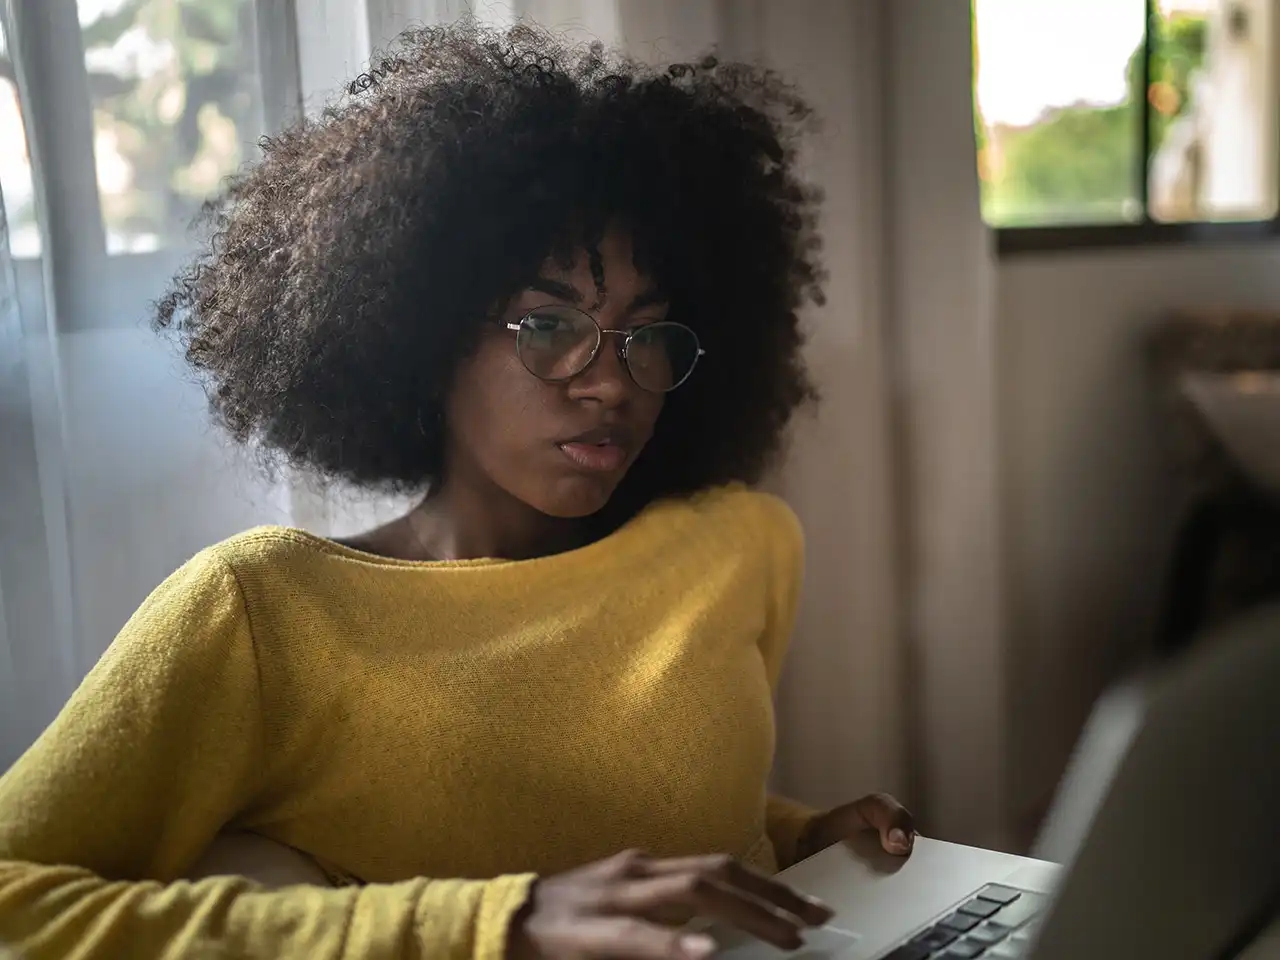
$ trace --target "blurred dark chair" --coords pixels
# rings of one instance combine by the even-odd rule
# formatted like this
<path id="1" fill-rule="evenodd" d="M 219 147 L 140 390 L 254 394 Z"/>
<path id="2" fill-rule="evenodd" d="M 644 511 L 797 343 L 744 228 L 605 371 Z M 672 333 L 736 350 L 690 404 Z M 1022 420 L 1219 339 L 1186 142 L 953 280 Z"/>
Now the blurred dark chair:
<path id="1" fill-rule="evenodd" d="M 1187 485 L 1186 503 L 1167 572 L 1154 647 L 1158 657 L 1176 656 L 1217 625 L 1260 604 L 1280 598 L 1280 315 L 1231 311 L 1179 314 L 1156 327 L 1149 348 L 1178 475 Z"/>
<path id="2" fill-rule="evenodd" d="M 1180 526 L 1166 580 L 1164 600 L 1155 640 L 1156 654 L 1161 658 L 1179 655 L 1208 630 L 1251 608 L 1280 599 L 1280 508 L 1272 498 L 1241 483 L 1203 495 L 1191 504 Z"/>

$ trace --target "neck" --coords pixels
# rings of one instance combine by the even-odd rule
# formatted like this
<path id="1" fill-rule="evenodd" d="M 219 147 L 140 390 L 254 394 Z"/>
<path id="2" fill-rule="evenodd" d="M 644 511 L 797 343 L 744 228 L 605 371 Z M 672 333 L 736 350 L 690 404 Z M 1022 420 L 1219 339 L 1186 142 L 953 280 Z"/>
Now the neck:
<path id="1" fill-rule="evenodd" d="M 456 560 L 491 558 L 518 560 L 559 553 L 583 545 L 584 524 L 580 521 L 556 518 L 545 515 L 490 484 L 483 490 L 472 485 L 446 482 L 404 519 L 411 539 L 425 559 Z"/>

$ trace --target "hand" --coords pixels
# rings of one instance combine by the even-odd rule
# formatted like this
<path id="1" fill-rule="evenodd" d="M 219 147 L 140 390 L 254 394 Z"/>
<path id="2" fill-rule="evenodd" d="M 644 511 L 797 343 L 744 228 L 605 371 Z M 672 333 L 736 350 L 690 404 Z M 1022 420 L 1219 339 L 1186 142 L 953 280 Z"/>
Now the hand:
<path id="1" fill-rule="evenodd" d="M 839 842 L 845 842 L 868 830 L 878 831 L 883 849 L 892 854 L 905 857 L 910 855 L 917 834 L 911 814 L 892 797 L 886 794 L 873 794 L 836 808 L 818 817 L 811 823 L 800 841 L 799 859 L 803 859 Z"/>
<path id="2" fill-rule="evenodd" d="M 744 866 L 729 857 L 720 855 L 658 860 L 641 853 L 629 852 L 536 882 L 527 905 L 513 923 L 509 939 L 508 960 L 681 960 L 706 960 L 717 948 L 708 935 L 663 926 L 658 919 L 673 912 L 728 923 L 786 951 L 802 946 L 801 928 L 822 925 L 834 915 L 826 906 Z"/>

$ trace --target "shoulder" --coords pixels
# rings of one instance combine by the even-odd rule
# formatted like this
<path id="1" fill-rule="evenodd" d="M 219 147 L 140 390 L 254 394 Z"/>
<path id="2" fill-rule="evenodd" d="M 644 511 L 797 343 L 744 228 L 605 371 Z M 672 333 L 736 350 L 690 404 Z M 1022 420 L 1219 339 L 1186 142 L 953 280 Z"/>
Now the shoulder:
<path id="1" fill-rule="evenodd" d="M 804 539 L 801 524 L 793 509 L 780 497 L 739 486 L 709 490 L 690 499 L 684 508 L 700 519 L 702 541 L 711 546 L 715 556 L 729 561 L 752 577 L 753 587 L 766 606 L 766 619 L 760 642 L 771 684 L 776 686 L 782 662 L 795 620 L 804 570 Z"/>
<path id="2" fill-rule="evenodd" d="M 342 549 L 337 545 L 298 529 L 274 526 L 265 526 L 249 530 L 209 547 L 195 558 L 191 563 L 218 564 L 233 572 L 238 577 L 243 576 L 256 577 L 267 571 L 282 573 L 298 566 L 313 564 Z"/>
<path id="3" fill-rule="evenodd" d="M 236 617 L 243 609 L 238 584 L 232 568 L 215 549 L 210 548 L 200 552 L 167 577 L 146 599 L 131 619 L 128 627 L 189 627 L 195 623 L 208 623 Z"/>
<path id="4" fill-rule="evenodd" d="M 749 537 L 770 548 L 789 552 L 802 548 L 804 536 L 800 521 L 791 507 L 780 497 L 740 485 L 713 488 L 700 493 L 689 499 L 687 508 L 699 515 L 710 525 L 722 526 L 740 536 Z"/>
<path id="5" fill-rule="evenodd" d="M 104 653 L 99 666 L 104 670 L 119 662 L 148 665 L 142 673 L 153 670 L 167 676 L 176 671 L 195 669 L 202 663 L 218 663 L 238 648 L 251 645 L 252 637 L 244 595 L 230 558 L 236 552 L 217 544 L 198 553 L 163 580 L 139 606 Z"/>
<path id="6" fill-rule="evenodd" d="M 661 502 L 650 508 L 653 521 L 680 537 L 715 544 L 726 552 L 737 554 L 748 552 L 771 559 L 775 565 L 785 568 L 794 567 L 801 563 L 804 551 L 804 536 L 800 521 L 790 506 L 777 496 L 736 484 L 707 489 L 690 497 Z"/>
<path id="7" fill-rule="evenodd" d="M 132 623 L 154 629 L 181 625 L 188 634 L 197 623 L 207 627 L 248 619 L 248 594 L 265 581 L 298 582 L 301 568 L 314 563 L 324 554 L 322 541 L 300 531 L 276 527 L 262 527 L 240 534 L 202 550 L 166 578 L 151 594 L 134 615 Z"/>

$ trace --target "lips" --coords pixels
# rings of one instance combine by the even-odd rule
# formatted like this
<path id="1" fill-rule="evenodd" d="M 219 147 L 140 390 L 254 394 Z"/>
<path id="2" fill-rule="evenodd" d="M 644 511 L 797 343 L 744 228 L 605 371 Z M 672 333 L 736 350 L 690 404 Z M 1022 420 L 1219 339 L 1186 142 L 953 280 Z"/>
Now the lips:
<path id="1" fill-rule="evenodd" d="M 580 469 L 591 472 L 609 473 L 618 471 L 627 463 L 630 451 L 630 436 L 624 429 L 617 427 L 599 427 L 557 444 L 562 453 Z"/>

